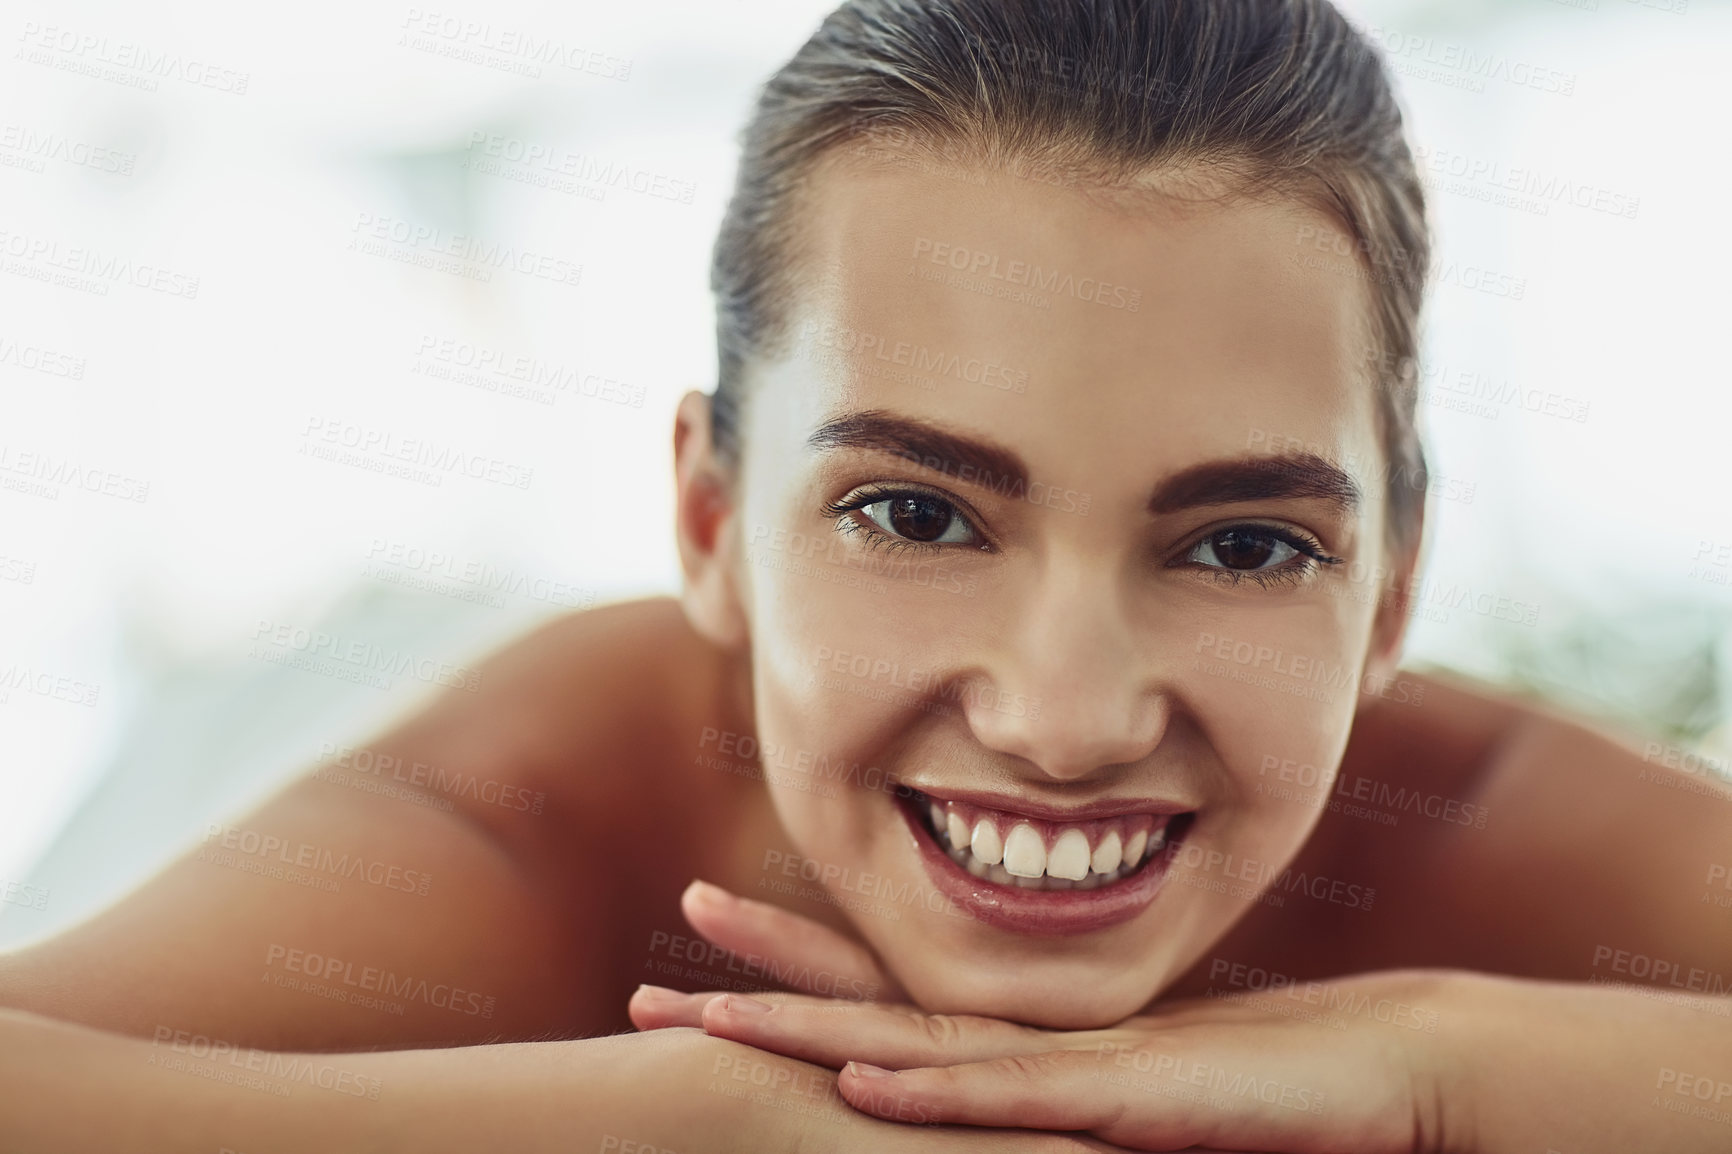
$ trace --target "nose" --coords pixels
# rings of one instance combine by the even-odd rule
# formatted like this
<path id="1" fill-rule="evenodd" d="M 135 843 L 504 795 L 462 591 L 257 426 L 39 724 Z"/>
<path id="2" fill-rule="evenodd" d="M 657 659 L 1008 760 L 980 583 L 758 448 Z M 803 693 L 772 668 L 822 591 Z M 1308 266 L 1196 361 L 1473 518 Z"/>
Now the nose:
<path id="1" fill-rule="evenodd" d="M 1110 564 L 1087 567 L 1075 565 L 1043 574 L 1035 597 L 1018 605 L 1016 614 L 986 646 L 974 682 L 962 696 L 965 717 L 976 739 L 992 750 L 1022 759 L 1051 781 L 1077 781 L 1106 767 L 1139 761 L 1153 751 L 1164 735 L 1172 707 L 1147 637 L 1139 637 L 1127 605 L 1125 586 L 1113 577 Z"/>

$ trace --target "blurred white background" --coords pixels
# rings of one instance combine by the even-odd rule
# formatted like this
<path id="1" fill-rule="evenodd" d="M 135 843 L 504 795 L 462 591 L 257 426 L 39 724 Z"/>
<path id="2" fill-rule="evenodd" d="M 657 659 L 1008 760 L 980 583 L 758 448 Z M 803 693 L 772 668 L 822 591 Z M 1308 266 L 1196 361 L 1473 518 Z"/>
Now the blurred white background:
<path id="1" fill-rule="evenodd" d="M 715 371 L 707 265 L 753 91 L 813 30 L 829 0 L 666 0 L 430 6 L 313 2 L 287 9 L 189 3 L 29 3 L 9 9 L 0 84 L 0 886 L 38 900 L 0 902 L 0 947 L 81 919 L 229 812 L 434 691 L 427 669 L 465 667 L 544 617 L 576 606 L 677 588 L 670 518 L 672 406 Z M 1724 116 L 1731 103 L 1732 9 L 1700 0 L 1367 0 L 1343 6 L 1389 52 L 1430 184 L 1440 249 L 1428 331 L 1424 416 L 1439 486 L 1409 663 L 1457 668 L 1644 731 L 1725 749 L 1732 706 L 1732 390 L 1723 346 L 1732 258 Z M 352 663 L 291 667 L 299 629 L 413 658 L 415 672 L 351 681 Z M 407 477 L 381 471 L 392 453 L 457 452 L 468 468 Z"/>

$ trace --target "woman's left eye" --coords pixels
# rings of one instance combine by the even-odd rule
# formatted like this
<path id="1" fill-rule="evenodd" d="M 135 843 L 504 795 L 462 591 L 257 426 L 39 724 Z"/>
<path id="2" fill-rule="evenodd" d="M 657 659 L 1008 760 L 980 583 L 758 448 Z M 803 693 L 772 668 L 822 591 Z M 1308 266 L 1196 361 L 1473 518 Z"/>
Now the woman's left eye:
<path id="1" fill-rule="evenodd" d="M 1249 527 L 1233 527 L 1211 534 L 1198 542 L 1185 559 L 1207 567 L 1233 573 L 1253 574 L 1279 568 L 1301 556 L 1308 556 L 1318 560 L 1326 560 L 1319 550 L 1305 546 L 1276 531 Z"/>
<path id="2" fill-rule="evenodd" d="M 975 544 L 978 540 L 976 533 L 965 517 L 950 502 L 931 494 L 911 492 L 891 495 L 857 507 L 879 529 L 897 538 L 921 544 Z"/>

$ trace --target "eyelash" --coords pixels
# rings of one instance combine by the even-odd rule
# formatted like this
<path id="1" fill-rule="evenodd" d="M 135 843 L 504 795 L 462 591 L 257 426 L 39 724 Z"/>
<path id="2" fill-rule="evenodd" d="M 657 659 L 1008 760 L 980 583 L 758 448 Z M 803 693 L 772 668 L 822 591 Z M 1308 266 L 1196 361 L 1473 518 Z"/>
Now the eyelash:
<path id="1" fill-rule="evenodd" d="M 1281 585 L 1297 585 L 1314 574 L 1319 566 L 1333 566 L 1343 564 L 1345 559 L 1328 554 L 1319 542 L 1307 534 L 1287 527 L 1253 523 L 1236 523 L 1216 528 L 1196 538 L 1184 551 L 1180 561 L 1169 563 L 1172 568 L 1186 567 L 1190 557 L 1207 541 L 1230 531 L 1238 531 L 1279 541 L 1294 549 L 1298 555 L 1277 568 L 1265 570 L 1235 570 L 1220 566 L 1195 565 L 1212 579 L 1229 586 L 1237 586 L 1242 580 L 1251 580 L 1265 588 Z"/>
<path id="2" fill-rule="evenodd" d="M 897 485 L 873 484 L 854 491 L 845 497 L 822 506 L 820 512 L 829 519 L 837 522 L 837 528 L 845 533 L 862 535 L 867 548 L 896 552 L 906 550 L 925 553 L 960 547 L 991 551 L 984 533 L 971 515 L 954 499 L 937 490 L 903 484 Z M 922 542 L 890 535 L 874 524 L 846 517 L 849 513 L 883 501 L 900 497 L 923 497 L 939 501 L 948 506 L 981 540 L 981 544 L 964 546 L 932 542 Z"/>
<path id="3" fill-rule="evenodd" d="M 1214 529 L 1196 539 L 1184 549 L 1181 560 L 1168 565 L 1173 568 L 1192 567 L 1206 572 L 1210 578 L 1233 587 L 1248 579 L 1265 588 L 1281 585 L 1296 585 L 1314 573 L 1317 567 L 1343 564 L 1345 559 L 1329 555 L 1317 540 L 1292 528 L 1253 523 L 1234 523 Z M 841 499 L 821 505 L 821 513 L 843 532 L 863 535 L 865 547 L 892 551 L 936 552 L 959 545 L 917 541 L 888 534 L 873 523 L 846 517 L 850 513 L 880 502 L 901 497 L 925 497 L 943 502 L 983 540 L 981 545 L 968 547 L 992 552 L 974 518 L 954 499 L 936 490 L 906 485 L 873 484 L 859 488 Z M 1190 565 L 1188 560 L 1208 539 L 1233 530 L 1266 536 L 1294 548 L 1298 556 L 1277 569 L 1248 571 L 1208 565 Z"/>

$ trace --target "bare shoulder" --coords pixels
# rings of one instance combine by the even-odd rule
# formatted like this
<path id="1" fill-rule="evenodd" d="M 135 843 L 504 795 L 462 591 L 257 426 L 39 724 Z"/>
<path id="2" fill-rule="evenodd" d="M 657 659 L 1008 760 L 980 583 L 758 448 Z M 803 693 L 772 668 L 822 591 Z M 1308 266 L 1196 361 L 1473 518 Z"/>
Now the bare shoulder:
<path id="1" fill-rule="evenodd" d="M 1732 972 L 1732 937 L 1707 888 L 1717 863 L 1725 866 L 1727 829 L 1732 822 L 1732 789 L 1688 770 L 1676 747 L 1459 678 L 1437 675 L 1422 678 L 1424 700 L 1415 707 L 1380 702 L 1362 711 L 1319 832 L 1339 867 L 1377 885 L 1379 910 L 1364 917 L 1363 960 L 1376 965 L 1449 965 L 1563 979 L 1601 978 L 1609 951 L 1628 950 Z"/>
<path id="2" fill-rule="evenodd" d="M 695 732 L 705 725 L 751 717 L 739 667 L 692 630 L 674 598 L 654 598 L 620 603 L 555 619 L 498 651 L 483 663 L 478 692 L 452 691 L 387 737 L 393 756 L 420 760 L 432 774 L 447 765 L 469 780 L 495 780 L 545 798 L 543 805 L 576 820 L 602 809 L 621 819 L 655 793 L 653 779 L 690 764 Z M 472 818 L 493 829 L 510 820 L 510 811 L 471 788 L 457 798 Z"/>
<path id="3" fill-rule="evenodd" d="M 0 959 L 0 1005 L 146 1036 L 164 1024 L 249 1045 L 306 1049 L 439 1044 L 603 1032 L 628 1027 L 623 1010 L 651 916 L 677 917 L 677 890 L 705 865 L 701 814 L 728 820 L 718 800 L 728 788 L 748 799 L 752 781 L 690 768 L 701 727 L 728 715 L 729 664 L 687 628 L 676 604 L 666 600 L 630 603 L 551 621 L 485 660 L 476 689 L 449 690 L 407 721 L 301 776 L 208 844 L 195 847 L 107 911 L 27 950 Z M 466 991 L 465 997 L 389 997 L 398 990 Z"/>

